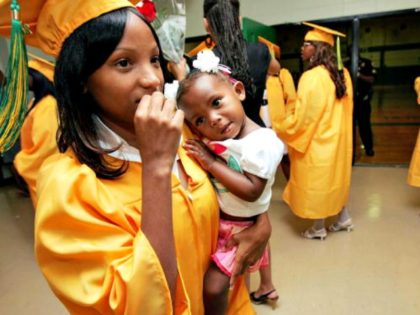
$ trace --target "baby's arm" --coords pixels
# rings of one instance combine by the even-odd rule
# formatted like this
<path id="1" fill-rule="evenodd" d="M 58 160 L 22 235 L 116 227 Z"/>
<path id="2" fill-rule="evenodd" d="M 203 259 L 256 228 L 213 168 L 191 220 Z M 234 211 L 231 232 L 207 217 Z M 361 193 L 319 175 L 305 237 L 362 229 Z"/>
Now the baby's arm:
<path id="1" fill-rule="evenodd" d="M 208 149 L 204 143 L 198 140 L 187 140 L 184 146 L 188 155 L 196 159 L 204 170 L 210 173 L 233 194 L 239 198 L 249 202 L 256 201 L 261 195 L 264 190 L 267 180 L 248 173 L 247 172 L 241 173 L 229 168 L 223 160 L 217 159 L 215 155 Z"/>

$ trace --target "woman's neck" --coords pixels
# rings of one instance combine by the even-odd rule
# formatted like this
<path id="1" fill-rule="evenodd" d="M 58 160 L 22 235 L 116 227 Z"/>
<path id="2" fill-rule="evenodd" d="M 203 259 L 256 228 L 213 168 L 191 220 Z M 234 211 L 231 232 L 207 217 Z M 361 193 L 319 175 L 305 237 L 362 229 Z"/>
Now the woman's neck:
<path id="1" fill-rule="evenodd" d="M 134 127 L 134 125 L 130 126 L 116 123 L 107 119 L 106 117 L 102 116 L 100 116 L 100 118 L 104 124 L 114 132 L 120 137 L 125 140 L 128 144 L 136 148 L 138 148 Z"/>

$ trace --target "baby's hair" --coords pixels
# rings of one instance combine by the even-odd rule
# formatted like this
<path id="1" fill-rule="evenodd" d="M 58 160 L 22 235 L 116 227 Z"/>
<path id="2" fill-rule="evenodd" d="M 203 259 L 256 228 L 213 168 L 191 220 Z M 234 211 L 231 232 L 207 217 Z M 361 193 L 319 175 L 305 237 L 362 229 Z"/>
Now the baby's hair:
<path id="1" fill-rule="evenodd" d="M 229 83 L 229 79 L 227 75 L 219 71 L 215 72 L 207 72 L 201 71 L 197 69 L 194 69 L 189 73 L 185 79 L 180 82 L 176 97 L 176 100 L 179 108 L 182 108 L 183 105 L 182 100 L 183 97 L 189 90 L 193 85 L 197 79 L 205 75 L 209 75 L 217 78 L 221 81 L 223 81 Z"/>

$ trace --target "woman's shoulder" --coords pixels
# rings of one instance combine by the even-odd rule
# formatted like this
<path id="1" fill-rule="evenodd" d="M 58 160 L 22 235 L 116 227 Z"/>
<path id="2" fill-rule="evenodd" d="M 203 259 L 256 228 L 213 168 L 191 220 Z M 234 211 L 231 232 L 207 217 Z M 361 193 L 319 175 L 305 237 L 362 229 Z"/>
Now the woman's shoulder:
<path id="1" fill-rule="evenodd" d="M 327 69 L 322 65 L 318 65 L 304 72 L 304 75 L 326 75 L 324 74 L 329 75 L 329 73 Z"/>
<path id="2" fill-rule="evenodd" d="M 300 82 L 310 83 L 316 85 L 326 80 L 331 81 L 330 76 L 328 71 L 324 66 L 320 65 L 319 65 L 304 72 L 301 77 Z"/>
<path id="3" fill-rule="evenodd" d="M 86 165 L 80 163 L 71 150 L 67 150 L 66 152 L 54 154 L 48 157 L 42 165 L 38 177 L 39 186 L 42 187 L 45 185 L 57 185 L 57 187 L 68 186 L 82 178 L 96 178 L 96 175 L 94 171 Z"/>

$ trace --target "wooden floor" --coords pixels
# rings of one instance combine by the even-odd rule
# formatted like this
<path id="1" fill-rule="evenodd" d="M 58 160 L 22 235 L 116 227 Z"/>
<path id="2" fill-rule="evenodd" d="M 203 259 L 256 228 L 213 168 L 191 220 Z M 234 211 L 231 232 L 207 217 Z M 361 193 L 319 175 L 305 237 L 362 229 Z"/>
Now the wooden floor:
<path id="1" fill-rule="evenodd" d="M 361 165 L 367 164 L 370 165 L 408 165 L 415 145 L 420 124 L 420 108 L 416 103 L 416 96 L 412 86 L 380 86 L 375 87 L 372 102 L 372 112 L 371 119 L 374 138 L 374 144 L 375 156 L 371 157 L 365 155 L 361 147 L 360 138 L 356 137 L 357 144 L 355 152 L 356 160 L 356 164 Z"/>

